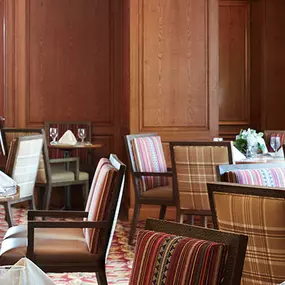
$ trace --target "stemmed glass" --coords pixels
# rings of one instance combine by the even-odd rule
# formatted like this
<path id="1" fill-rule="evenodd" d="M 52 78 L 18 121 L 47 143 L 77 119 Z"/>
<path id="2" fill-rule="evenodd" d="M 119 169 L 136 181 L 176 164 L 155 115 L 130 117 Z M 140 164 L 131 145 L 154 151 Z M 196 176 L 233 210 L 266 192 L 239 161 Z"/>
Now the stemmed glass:
<path id="1" fill-rule="evenodd" d="M 279 149 L 281 144 L 280 141 L 280 137 L 274 137 L 274 136 L 270 138 L 270 145 L 271 147 L 274 151 L 276 153 L 278 149 Z"/>
<path id="2" fill-rule="evenodd" d="M 84 143 L 84 139 L 86 138 L 86 130 L 83 128 L 78 128 L 78 136 L 81 140 L 81 143 Z"/>
<path id="3" fill-rule="evenodd" d="M 52 140 L 51 144 L 56 144 L 57 142 L 56 143 L 56 139 L 58 136 L 58 129 L 56 128 L 50 128 L 50 135 L 53 140 Z"/>

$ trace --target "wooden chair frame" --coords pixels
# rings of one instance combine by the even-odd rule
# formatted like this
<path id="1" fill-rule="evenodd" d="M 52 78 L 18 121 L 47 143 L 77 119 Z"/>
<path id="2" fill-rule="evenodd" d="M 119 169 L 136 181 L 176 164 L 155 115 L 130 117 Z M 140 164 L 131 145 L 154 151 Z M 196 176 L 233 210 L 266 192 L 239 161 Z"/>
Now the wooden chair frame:
<path id="1" fill-rule="evenodd" d="M 145 229 L 158 232 L 162 232 L 174 235 L 189 237 L 210 241 L 215 242 L 220 242 L 226 244 L 228 247 L 228 253 L 225 266 L 224 277 L 221 285 L 239 285 L 241 279 L 243 267 L 247 244 L 248 238 L 247 236 L 243 235 L 209 229 L 182 224 L 171 222 L 159 220 L 151 219 L 147 219 Z"/>
<path id="2" fill-rule="evenodd" d="M 173 177 L 173 172 L 169 169 L 165 173 L 159 172 L 139 172 L 134 169 L 135 164 L 133 152 L 131 143 L 133 139 L 137 138 L 146 137 L 157 136 L 157 133 L 149 133 L 145 134 L 141 134 L 129 135 L 125 136 L 125 143 L 129 162 L 135 196 L 135 206 L 132 221 L 130 233 L 129 238 L 129 244 L 132 243 L 136 228 L 139 216 L 141 205 L 145 204 L 146 205 L 160 205 L 160 209 L 159 218 L 164 220 L 167 206 L 176 206 L 174 195 L 172 201 L 166 201 L 159 198 L 145 199 L 147 198 L 142 197 L 139 188 L 139 179 L 143 176 L 156 176 L 169 177 Z"/>
<path id="3" fill-rule="evenodd" d="M 9 227 L 12 227 L 14 223 L 13 222 L 13 218 L 12 214 L 11 205 L 19 203 L 26 201 L 28 201 L 29 210 L 30 209 L 35 209 L 35 206 L 34 195 L 24 197 L 20 198 L 20 193 L 21 189 L 17 188 L 17 194 L 6 197 L 1 197 L 0 200 L 0 204 L 3 204 L 5 211 L 5 219 L 7 222 Z M 21 141 L 39 139 L 43 139 L 44 142 L 44 136 L 42 135 L 33 135 L 31 136 L 21 137 L 17 138 L 15 143 L 18 145 Z M 6 167 L 5 172 L 8 176 L 12 176 L 14 167 L 14 160 L 13 163 L 10 165 L 7 164 Z M 14 159 L 15 155 L 16 157 L 17 147 L 13 148 L 13 153 L 10 154 Z"/>
<path id="4" fill-rule="evenodd" d="M 40 200 L 40 208 L 44 207 L 45 211 L 49 209 L 50 200 L 51 196 L 52 188 L 59 187 L 71 186 L 76 185 L 81 185 L 83 189 L 83 194 L 85 201 L 88 195 L 89 187 L 89 180 L 79 180 L 79 158 L 75 157 L 71 158 L 49 159 L 48 147 L 47 144 L 45 130 L 36 128 L 30 129 L 21 129 L 9 128 L 5 128 L 1 130 L 1 134 L 2 134 L 5 153 L 8 153 L 9 148 L 7 144 L 6 137 L 6 133 L 36 133 L 44 135 L 43 153 L 43 157 L 46 175 L 46 179 L 47 183 L 36 183 L 36 187 L 38 187 L 41 189 L 45 189 L 43 202 Z M 52 182 L 51 164 L 57 164 L 60 163 L 66 163 L 68 168 L 70 164 L 75 164 L 75 180 L 66 182 Z M 42 199 L 42 195 L 41 194 L 39 198 Z"/>
<path id="5" fill-rule="evenodd" d="M 41 264 L 37 263 L 40 268 L 46 272 L 96 272 L 97 281 L 99 285 L 108 285 L 106 276 L 105 263 L 106 255 L 108 251 L 109 238 L 112 230 L 113 221 L 115 216 L 119 194 L 123 183 L 126 169 L 126 166 L 120 161 L 116 155 L 110 155 L 110 160 L 114 167 L 118 168 L 118 174 L 117 174 L 114 186 L 114 190 L 110 204 L 110 211 L 106 220 L 98 222 L 86 221 L 35 221 L 36 216 L 45 218 L 49 217 L 56 218 L 85 218 L 88 216 L 88 212 L 82 211 L 28 211 L 28 232 L 27 255 L 29 259 L 36 263 L 34 254 L 35 240 L 35 228 L 83 228 L 104 229 L 104 236 L 100 245 L 99 251 L 98 255 L 100 259 L 98 263 L 70 264 L 61 265 L 54 263 Z"/>
<path id="6" fill-rule="evenodd" d="M 217 181 L 225 182 L 229 182 L 225 180 L 224 175 L 227 171 L 228 172 L 236 170 L 240 170 L 257 169 L 261 169 L 276 168 L 280 167 L 285 168 L 285 160 L 284 163 L 276 163 L 250 164 L 237 164 L 219 165 L 216 167 L 217 177 Z"/>
<path id="7" fill-rule="evenodd" d="M 211 216 L 212 214 L 210 210 L 205 210 L 185 209 L 181 209 L 180 204 L 180 197 L 178 184 L 175 155 L 174 147 L 179 146 L 185 146 L 183 147 L 191 146 L 195 147 L 196 146 L 210 146 L 227 147 L 228 151 L 228 157 L 229 163 L 233 163 L 233 160 L 231 148 L 231 143 L 223 141 L 221 142 L 201 142 L 191 141 L 187 142 L 169 142 L 173 171 L 174 192 L 176 204 L 176 222 L 183 222 L 183 215 L 191 216 L 189 220 L 190 224 L 194 224 L 194 220 L 193 216 L 197 215 L 201 217 L 201 226 L 207 227 L 207 216 Z"/>

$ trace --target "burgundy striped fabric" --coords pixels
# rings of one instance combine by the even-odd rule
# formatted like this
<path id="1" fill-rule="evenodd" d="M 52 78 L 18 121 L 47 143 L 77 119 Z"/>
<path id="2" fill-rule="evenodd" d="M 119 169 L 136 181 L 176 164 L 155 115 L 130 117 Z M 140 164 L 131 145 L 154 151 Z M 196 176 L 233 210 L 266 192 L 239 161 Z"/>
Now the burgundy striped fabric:
<path id="1" fill-rule="evenodd" d="M 90 221 L 102 221 L 107 219 L 109 212 L 108 210 L 113 192 L 114 188 L 114 184 L 117 172 L 116 168 L 112 166 L 110 162 L 106 163 L 103 163 L 97 177 L 94 176 L 95 181 L 92 185 L 90 192 L 92 194 L 90 202 L 89 212 L 87 220 Z M 85 229 L 83 230 L 86 242 L 88 246 L 90 252 L 94 253 L 98 253 L 100 245 L 100 241 L 103 237 L 104 231 L 97 229 Z"/>
<path id="2" fill-rule="evenodd" d="M 160 137 L 158 136 L 153 136 L 149 137 L 142 137 L 133 139 L 132 144 L 133 151 L 136 171 L 141 172 L 167 172 L 167 167 L 165 158 Z M 143 176 L 140 182 L 141 191 L 143 192 L 153 188 L 164 186 L 168 185 L 167 177 L 151 176 Z"/>
<path id="3" fill-rule="evenodd" d="M 133 265 L 129 285 L 187 285 L 193 284 L 198 285 L 212 285 L 221 283 L 227 251 L 227 247 L 225 244 L 191 238 L 172 235 L 164 233 L 148 231 L 139 231 Z"/>
<path id="4" fill-rule="evenodd" d="M 231 172 L 226 173 L 225 177 L 226 181 L 236 183 L 242 184 L 255 185 L 273 187 L 285 187 L 285 168 L 267 168 L 269 169 L 263 168 L 265 169 L 248 169 L 229 171 Z"/>

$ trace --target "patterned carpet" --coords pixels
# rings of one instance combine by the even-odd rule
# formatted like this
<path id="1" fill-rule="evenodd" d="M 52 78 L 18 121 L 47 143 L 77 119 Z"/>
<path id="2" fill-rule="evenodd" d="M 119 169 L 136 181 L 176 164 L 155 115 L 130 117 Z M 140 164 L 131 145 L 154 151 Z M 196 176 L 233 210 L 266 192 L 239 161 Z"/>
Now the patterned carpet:
<path id="1" fill-rule="evenodd" d="M 106 267 L 108 282 L 111 285 L 127 285 L 129 279 L 133 257 L 133 253 L 134 247 L 127 245 L 127 238 L 129 230 L 129 223 L 125 222 L 119 222 L 117 225 L 115 234 L 110 251 Z M 82 285 L 97 284 L 96 280 L 95 273 L 60 273 L 62 274 L 54 273 L 47 274 L 52 278 L 55 284 L 78 285 Z M 23 209 L 13 209 L 13 213 L 14 219 L 15 224 L 21 224 L 25 223 L 26 217 L 26 211 Z M 7 224 L 4 219 L 4 209 L 0 206 L 0 243 L 7 229 Z M 140 224 L 141 229 L 144 224 Z"/>

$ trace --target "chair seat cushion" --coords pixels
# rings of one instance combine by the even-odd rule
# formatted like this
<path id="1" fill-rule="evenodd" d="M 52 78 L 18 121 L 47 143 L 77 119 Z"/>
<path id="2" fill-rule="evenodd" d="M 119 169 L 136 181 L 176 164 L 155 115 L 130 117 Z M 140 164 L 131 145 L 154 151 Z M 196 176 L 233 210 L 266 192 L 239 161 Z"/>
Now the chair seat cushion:
<path id="1" fill-rule="evenodd" d="M 75 176 L 74 172 L 70 171 L 54 169 L 52 169 L 52 174 L 51 179 L 52 177 L 52 182 L 68 182 L 73 181 L 75 180 Z M 79 180 L 88 180 L 89 178 L 89 174 L 85 172 L 79 172 Z"/>
<path id="2" fill-rule="evenodd" d="M 141 197 L 144 198 L 148 198 L 152 199 L 156 198 L 168 200 L 173 200 L 173 191 L 171 186 L 166 186 L 162 187 L 159 187 L 147 190 L 147 191 L 141 193 Z"/>
<path id="3" fill-rule="evenodd" d="M 131 276 L 129 285 L 175 284 L 182 285 L 194 284 L 201 285 L 207 284 L 212 285 L 221 284 L 227 251 L 227 247 L 225 244 L 192 238 L 177 236 L 159 232 L 145 231 L 141 231 L 138 236 Z"/>
<path id="4" fill-rule="evenodd" d="M 98 260 L 98 255 L 90 253 L 89 251 L 83 235 L 82 229 L 35 229 L 35 260 L 37 264 L 56 263 L 58 264 L 63 263 L 69 263 L 92 262 Z M 9 237 L 4 240 L 1 247 L 0 258 L 0 264 L 2 265 L 13 264 L 26 255 L 26 249 L 27 241 L 26 237 Z"/>

